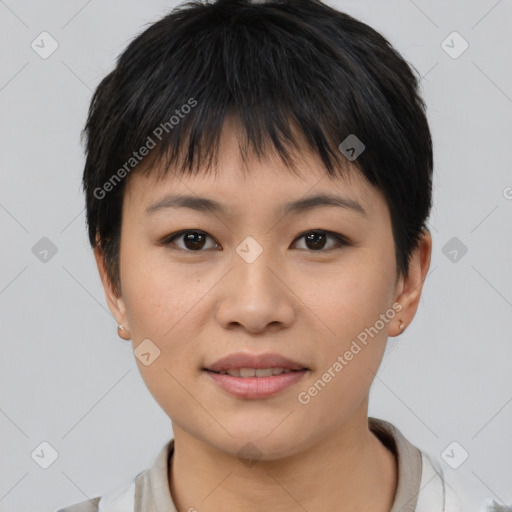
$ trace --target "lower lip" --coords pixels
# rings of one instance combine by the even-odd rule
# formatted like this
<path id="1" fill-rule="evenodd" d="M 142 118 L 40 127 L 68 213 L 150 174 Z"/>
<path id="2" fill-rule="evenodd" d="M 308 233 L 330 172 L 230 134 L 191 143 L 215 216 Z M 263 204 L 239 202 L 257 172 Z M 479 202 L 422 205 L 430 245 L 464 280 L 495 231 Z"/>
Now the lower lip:
<path id="1" fill-rule="evenodd" d="M 236 397 L 254 399 L 272 396 L 280 392 L 301 380 L 308 370 L 294 371 L 268 377 L 236 377 L 224 374 L 220 374 L 205 370 L 212 380 L 223 389 Z"/>

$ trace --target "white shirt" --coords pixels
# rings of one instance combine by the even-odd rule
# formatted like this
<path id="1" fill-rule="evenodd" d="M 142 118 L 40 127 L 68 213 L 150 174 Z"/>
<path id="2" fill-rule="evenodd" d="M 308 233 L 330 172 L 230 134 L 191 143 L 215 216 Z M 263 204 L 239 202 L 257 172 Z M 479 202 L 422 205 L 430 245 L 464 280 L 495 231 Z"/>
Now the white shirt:
<path id="1" fill-rule="evenodd" d="M 457 477 L 454 471 L 445 474 L 438 462 L 410 443 L 396 427 L 386 421 L 369 417 L 369 429 L 394 453 L 398 463 L 398 481 L 394 500 L 390 512 L 512 512 L 512 507 L 501 507 L 492 500 L 476 496 L 467 484 Z M 151 467 L 139 473 L 129 484 L 102 496 L 61 509 L 56 512 L 178 512 L 169 491 L 168 474 L 174 446 L 174 439 L 170 439 L 162 448 Z"/>

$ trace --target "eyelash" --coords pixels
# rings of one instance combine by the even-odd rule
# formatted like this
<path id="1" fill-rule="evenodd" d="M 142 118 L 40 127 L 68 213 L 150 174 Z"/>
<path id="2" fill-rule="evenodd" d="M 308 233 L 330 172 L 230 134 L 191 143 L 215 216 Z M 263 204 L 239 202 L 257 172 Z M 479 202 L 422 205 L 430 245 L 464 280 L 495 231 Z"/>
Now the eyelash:
<path id="1" fill-rule="evenodd" d="M 346 246 L 352 246 L 353 244 L 345 237 L 337 233 L 330 231 L 319 229 L 312 229 L 314 230 L 309 230 L 297 236 L 293 243 L 309 234 L 324 234 L 328 237 L 334 238 L 337 242 L 336 244 L 326 249 L 320 249 L 316 250 L 308 249 L 301 249 L 309 252 L 313 252 L 317 253 L 326 252 Z M 167 247 L 171 246 L 174 240 L 179 238 L 188 233 L 197 233 L 205 235 L 213 240 L 215 240 L 209 234 L 198 229 L 187 229 L 169 235 L 160 242 L 160 245 Z M 185 248 L 177 247 L 176 250 L 180 250 L 184 252 L 195 253 L 204 252 L 209 249 L 190 250 Z"/>

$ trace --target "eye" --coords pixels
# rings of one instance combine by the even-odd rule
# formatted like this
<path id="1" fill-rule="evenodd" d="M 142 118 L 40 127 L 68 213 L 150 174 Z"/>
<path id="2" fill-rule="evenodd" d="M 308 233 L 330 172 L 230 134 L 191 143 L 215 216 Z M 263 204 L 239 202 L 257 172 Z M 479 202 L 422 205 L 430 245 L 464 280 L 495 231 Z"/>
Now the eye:
<path id="1" fill-rule="evenodd" d="M 199 230 L 183 230 L 172 234 L 163 239 L 160 244 L 166 246 L 170 246 L 174 245 L 178 248 L 188 252 L 201 252 L 202 249 L 214 249 L 220 246 L 212 237 L 203 231 Z M 323 252 L 343 246 L 352 244 L 342 235 L 324 230 L 311 230 L 302 234 L 295 239 L 294 243 L 304 237 L 307 246 L 304 249 L 317 252 Z M 324 247 L 327 239 L 330 238 L 336 242 L 326 249 Z M 213 245 L 207 246 L 206 241 L 209 239 L 213 241 Z M 176 244 L 174 240 L 181 240 L 183 245 Z"/>
<path id="2" fill-rule="evenodd" d="M 177 247 L 189 252 L 200 252 L 205 246 L 205 241 L 209 238 L 213 240 L 209 235 L 202 231 L 198 230 L 184 230 L 166 237 L 161 243 L 166 246 L 173 245 L 175 240 L 182 240 L 185 247 L 179 246 Z M 213 249 L 219 245 L 215 242 Z M 213 247 L 206 247 L 206 249 L 212 248 Z"/>
<path id="3" fill-rule="evenodd" d="M 350 245 L 349 241 L 344 237 L 336 233 L 323 230 L 313 230 L 302 234 L 295 240 L 299 240 L 304 237 L 306 244 L 306 248 L 317 252 L 321 251 L 325 249 L 323 252 L 340 247 L 346 245 Z M 337 242 L 326 249 L 324 248 L 325 243 L 328 238 L 334 239 Z"/>

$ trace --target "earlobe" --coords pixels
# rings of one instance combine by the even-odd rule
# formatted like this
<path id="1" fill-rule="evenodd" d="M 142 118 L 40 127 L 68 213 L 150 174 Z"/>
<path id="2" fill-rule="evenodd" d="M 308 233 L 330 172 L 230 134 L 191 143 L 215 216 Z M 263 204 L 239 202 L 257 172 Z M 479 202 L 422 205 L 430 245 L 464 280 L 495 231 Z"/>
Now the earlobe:
<path id="1" fill-rule="evenodd" d="M 125 328 L 123 325 L 119 324 L 118 327 L 118 333 L 119 337 L 126 341 L 131 339 L 130 333 Z"/>
<path id="2" fill-rule="evenodd" d="M 127 329 L 127 320 L 125 314 L 125 305 L 122 297 L 117 294 L 107 272 L 104 254 L 100 247 L 97 246 L 94 250 L 94 253 L 98 270 L 105 294 L 106 299 L 108 306 L 118 325 L 118 332 L 119 336 L 124 339 L 130 339 L 128 330 Z"/>

